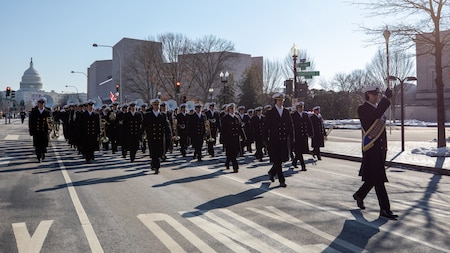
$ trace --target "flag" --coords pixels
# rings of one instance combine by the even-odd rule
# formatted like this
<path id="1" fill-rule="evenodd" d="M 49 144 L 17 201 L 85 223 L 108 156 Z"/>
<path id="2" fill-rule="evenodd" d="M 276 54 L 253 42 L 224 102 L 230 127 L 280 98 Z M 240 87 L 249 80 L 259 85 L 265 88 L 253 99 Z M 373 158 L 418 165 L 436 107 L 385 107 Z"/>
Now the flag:
<path id="1" fill-rule="evenodd" d="M 111 101 L 114 102 L 116 99 L 117 101 L 117 98 L 115 94 L 113 94 L 110 90 L 110 92 L 109 96 Z"/>

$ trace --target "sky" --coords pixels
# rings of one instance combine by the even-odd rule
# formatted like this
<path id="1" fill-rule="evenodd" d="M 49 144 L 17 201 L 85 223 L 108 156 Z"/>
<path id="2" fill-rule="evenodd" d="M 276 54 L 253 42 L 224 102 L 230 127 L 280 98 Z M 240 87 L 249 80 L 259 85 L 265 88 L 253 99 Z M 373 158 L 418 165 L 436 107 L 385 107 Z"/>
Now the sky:
<path id="1" fill-rule="evenodd" d="M 19 90 L 23 72 L 29 68 L 30 59 L 33 58 L 34 67 L 40 74 L 45 91 L 74 93 L 74 88 L 65 86 L 76 86 L 79 92 L 86 92 L 86 76 L 71 71 L 87 73 L 87 69 L 94 61 L 112 59 L 112 49 L 102 47 L 94 48 L 91 44 L 114 45 L 124 37 L 143 40 L 165 33 L 181 33 L 192 39 L 210 35 L 233 42 L 237 52 L 257 56 L 262 56 L 266 59 L 284 61 L 294 42 L 314 60 L 316 68 L 310 70 L 321 71 L 316 81 L 331 80 L 336 73 L 348 73 L 357 69 L 364 69 L 384 42 L 382 34 L 371 43 L 367 41 L 374 40 L 359 29 L 362 24 L 377 27 L 384 25 L 382 20 L 364 18 L 364 10 L 359 6 L 351 5 L 341 0 L 231 0 L 225 1 L 203 0 L 166 0 L 162 1 L 150 0 L 79 0 L 75 1 L 59 0 L 13 0 L 0 3 L 0 88 L 4 91 L 8 85 L 14 90 Z"/>

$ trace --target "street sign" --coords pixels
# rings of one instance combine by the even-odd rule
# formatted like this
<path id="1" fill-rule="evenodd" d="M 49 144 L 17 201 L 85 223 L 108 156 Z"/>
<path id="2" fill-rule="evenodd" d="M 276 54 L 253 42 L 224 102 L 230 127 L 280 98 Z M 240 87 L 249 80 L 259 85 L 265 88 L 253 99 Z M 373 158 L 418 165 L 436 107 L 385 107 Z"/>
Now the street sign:
<path id="1" fill-rule="evenodd" d="M 298 62 L 298 67 L 303 68 L 310 67 L 310 62 L 300 62 L 299 64 Z"/>
<path id="2" fill-rule="evenodd" d="M 320 74 L 320 72 L 318 71 L 301 71 L 296 73 L 298 74 L 296 75 L 303 76 L 319 76 Z"/>

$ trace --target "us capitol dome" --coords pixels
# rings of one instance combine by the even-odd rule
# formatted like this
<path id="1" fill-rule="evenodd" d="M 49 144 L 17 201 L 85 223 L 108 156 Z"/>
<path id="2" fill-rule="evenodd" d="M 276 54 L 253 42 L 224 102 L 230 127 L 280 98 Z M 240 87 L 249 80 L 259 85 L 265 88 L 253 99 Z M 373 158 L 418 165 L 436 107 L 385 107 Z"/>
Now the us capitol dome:
<path id="1" fill-rule="evenodd" d="M 38 72 L 33 66 L 33 61 L 31 57 L 30 66 L 24 73 L 22 77 L 22 81 L 20 83 L 20 90 L 23 91 L 38 91 L 42 90 L 43 86 L 43 84 L 41 80 L 41 78 Z"/>

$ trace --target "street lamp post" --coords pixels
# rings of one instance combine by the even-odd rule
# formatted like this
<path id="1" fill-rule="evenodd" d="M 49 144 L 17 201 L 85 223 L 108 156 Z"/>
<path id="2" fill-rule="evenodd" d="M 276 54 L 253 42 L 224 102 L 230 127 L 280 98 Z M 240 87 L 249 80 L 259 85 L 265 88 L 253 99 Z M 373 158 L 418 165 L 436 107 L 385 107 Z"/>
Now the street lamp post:
<path id="1" fill-rule="evenodd" d="M 108 45 L 99 45 L 95 43 L 94 42 L 93 47 L 108 47 L 113 49 L 117 54 L 119 58 L 119 97 L 120 103 L 123 103 L 123 98 L 122 100 L 123 94 L 122 89 L 123 91 L 122 84 L 122 76 L 121 71 L 122 73 L 122 66 L 121 68 L 122 62 L 120 52 L 112 46 Z"/>
<path id="2" fill-rule="evenodd" d="M 69 85 L 65 85 L 65 87 L 70 87 L 75 88 L 77 96 L 77 99 L 80 100 L 79 98 L 79 94 L 78 90 L 76 86 Z"/>
<path id="3" fill-rule="evenodd" d="M 224 104 L 228 102 L 228 87 L 227 85 L 229 74 L 227 70 L 225 73 L 221 72 L 220 73 L 219 75 L 221 79 L 221 83 L 222 83 L 224 88 L 223 89 L 225 94 L 224 95 Z"/>
<path id="4" fill-rule="evenodd" d="M 297 75 L 297 58 L 299 54 L 299 50 L 298 46 L 294 43 L 290 50 L 290 53 L 293 58 L 293 62 L 294 64 L 293 68 L 294 74 L 294 96 L 292 97 L 296 98 L 298 97 L 297 90 L 298 92 Z"/>
<path id="5" fill-rule="evenodd" d="M 211 102 L 214 100 L 212 99 L 214 90 L 212 87 L 208 89 L 208 91 L 210 95 L 210 102 Z"/>
<path id="6" fill-rule="evenodd" d="M 388 29 L 387 26 L 383 33 L 384 39 L 385 37 L 386 47 L 386 61 L 387 59 L 386 65 L 387 67 L 386 71 L 386 76 L 387 88 L 390 89 L 390 69 L 389 50 L 389 40 L 391 33 Z M 389 131 L 390 129 L 390 135 L 392 132 L 392 108 L 390 111 L 390 126 Z"/>
<path id="7" fill-rule="evenodd" d="M 405 149 L 404 127 L 404 81 L 415 81 L 418 79 L 415 77 L 407 77 L 403 79 L 401 79 L 395 76 L 389 76 L 388 80 L 394 80 L 392 81 L 398 80 L 400 83 L 401 99 L 400 97 L 401 116 L 401 151 L 404 151 Z"/>
<path id="8" fill-rule="evenodd" d="M 88 79 L 88 75 L 87 74 L 83 72 L 75 71 L 72 70 L 71 73 L 74 74 L 75 73 L 84 75 L 86 78 L 86 88 L 88 88 L 89 80 Z"/>

